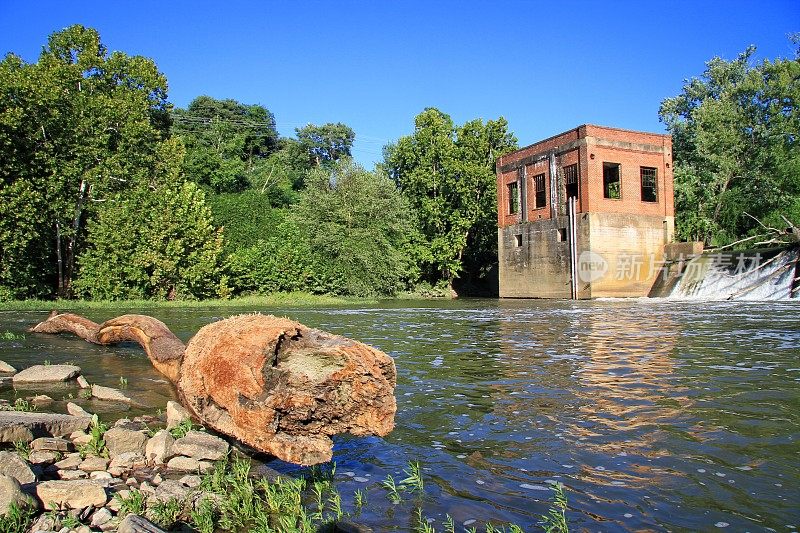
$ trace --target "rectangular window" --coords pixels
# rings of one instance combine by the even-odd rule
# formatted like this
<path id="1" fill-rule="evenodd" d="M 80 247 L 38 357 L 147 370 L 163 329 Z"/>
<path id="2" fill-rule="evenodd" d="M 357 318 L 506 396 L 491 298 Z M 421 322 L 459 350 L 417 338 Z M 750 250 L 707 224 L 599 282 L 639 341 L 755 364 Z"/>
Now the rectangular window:
<path id="1" fill-rule="evenodd" d="M 515 247 L 521 247 L 522 245 L 522 234 L 515 234 L 514 237 L 514 241 Z"/>
<path id="2" fill-rule="evenodd" d="M 604 197 L 611 199 L 621 199 L 620 168 L 620 164 L 604 162 L 603 165 L 603 175 Z"/>
<path id="3" fill-rule="evenodd" d="M 515 214 L 519 212 L 519 206 L 520 202 L 518 182 L 510 182 L 507 186 L 508 190 L 508 210 L 509 214 Z"/>
<path id="4" fill-rule="evenodd" d="M 644 202 L 658 202 L 657 191 L 657 169 L 650 167 L 640 167 L 641 187 L 641 200 Z"/>
<path id="5" fill-rule="evenodd" d="M 535 195 L 535 208 L 541 208 L 545 207 L 546 203 L 545 176 L 545 174 L 540 174 L 535 176 L 534 175 Z"/>
<path id="6" fill-rule="evenodd" d="M 572 198 L 578 198 L 578 175 L 577 164 L 574 164 L 564 167 L 564 180 L 567 199 Z"/>

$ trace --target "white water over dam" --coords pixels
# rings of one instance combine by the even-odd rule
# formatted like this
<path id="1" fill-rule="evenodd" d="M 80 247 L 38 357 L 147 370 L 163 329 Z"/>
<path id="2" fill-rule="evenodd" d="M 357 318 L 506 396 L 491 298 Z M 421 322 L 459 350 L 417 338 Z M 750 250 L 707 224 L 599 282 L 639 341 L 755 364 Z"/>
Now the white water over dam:
<path id="1" fill-rule="evenodd" d="M 735 252 L 711 252 L 702 254 L 676 266 L 680 269 L 680 275 L 675 275 L 671 290 L 665 291 L 664 295 L 672 299 L 687 300 L 758 300 L 763 301 L 786 300 L 800 298 L 800 249 L 793 247 L 788 249 Z"/>

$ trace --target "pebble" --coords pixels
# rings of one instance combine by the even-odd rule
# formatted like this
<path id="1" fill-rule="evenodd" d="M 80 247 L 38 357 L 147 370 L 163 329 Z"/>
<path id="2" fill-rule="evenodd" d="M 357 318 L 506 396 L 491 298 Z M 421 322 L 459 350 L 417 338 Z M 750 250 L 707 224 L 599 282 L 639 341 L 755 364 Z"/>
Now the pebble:
<path id="1" fill-rule="evenodd" d="M 543 485 L 531 484 L 524 483 L 519 485 L 522 488 L 530 490 L 547 491 L 551 490 L 547 486 Z"/>
<path id="2" fill-rule="evenodd" d="M 464 527 L 465 526 L 469 526 L 477 522 L 476 521 L 475 519 L 469 519 L 463 522 Z"/>
<path id="3" fill-rule="evenodd" d="M 353 478 L 354 481 L 362 483 L 365 483 L 369 481 L 369 479 L 365 477 L 357 476 Z"/>
<path id="4" fill-rule="evenodd" d="M 715 527 L 722 528 L 728 527 L 730 524 L 726 522 L 721 521 L 716 523 L 715 522 Z"/>
<path id="5" fill-rule="evenodd" d="M 623 516 L 626 518 L 631 518 L 634 516 L 630 513 L 625 513 Z"/>

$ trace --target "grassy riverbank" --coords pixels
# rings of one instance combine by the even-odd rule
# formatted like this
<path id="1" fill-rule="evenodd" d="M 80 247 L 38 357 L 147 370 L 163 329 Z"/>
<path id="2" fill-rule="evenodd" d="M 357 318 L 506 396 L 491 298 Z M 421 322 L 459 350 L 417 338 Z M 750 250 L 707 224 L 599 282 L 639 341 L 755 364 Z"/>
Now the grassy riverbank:
<path id="1" fill-rule="evenodd" d="M 209 307 L 218 308 L 265 307 L 307 307 L 376 304 L 380 299 L 372 298 L 342 297 L 326 295 L 317 295 L 304 292 L 293 292 L 262 295 L 245 296 L 230 299 L 180 300 L 167 301 L 159 300 L 40 300 L 0 301 L 0 311 L 29 311 L 57 309 L 62 310 L 112 309 L 205 308 Z M 403 299 L 414 299 L 410 294 L 407 298 L 404 294 Z"/>

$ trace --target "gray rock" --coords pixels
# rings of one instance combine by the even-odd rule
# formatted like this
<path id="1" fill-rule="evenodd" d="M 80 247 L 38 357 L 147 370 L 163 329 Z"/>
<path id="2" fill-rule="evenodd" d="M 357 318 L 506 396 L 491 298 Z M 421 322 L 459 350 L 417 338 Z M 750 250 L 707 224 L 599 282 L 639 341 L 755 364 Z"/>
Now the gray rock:
<path id="1" fill-rule="evenodd" d="M 201 477 L 196 475 L 186 475 L 179 479 L 180 483 L 185 485 L 190 488 L 194 488 L 199 487 L 202 482 Z"/>
<path id="2" fill-rule="evenodd" d="M 90 387 L 90 385 L 83 375 L 79 376 L 78 376 L 76 381 L 80 388 L 85 389 L 91 388 Z"/>
<path id="3" fill-rule="evenodd" d="M 180 403 L 173 401 L 168 401 L 166 406 L 167 424 L 167 429 L 172 429 L 178 426 L 183 421 L 191 418 L 189 413 Z"/>
<path id="4" fill-rule="evenodd" d="M 111 520 L 113 516 L 111 512 L 106 508 L 101 508 L 94 512 L 91 519 L 90 523 L 91 527 L 99 528 L 101 525 L 105 524 Z"/>
<path id="5" fill-rule="evenodd" d="M 86 479 L 88 476 L 87 472 L 80 470 L 58 470 L 57 474 L 60 479 L 65 481 L 69 481 L 82 479 Z"/>
<path id="6" fill-rule="evenodd" d="M 93 480 L 108 480 L 113 479 L 113 475 L 106 471 L 93 471 L 89 473 L 89 478 Z"/>
<path id="7" fill-rule="evenodd" d="M 49 437 L 41 437 L 31 441 L 31 449 L 38 451 L 49 451 L 70 452 L 74 451 L 74 446 L 72 442 L 63 438 Z"/>
<path id="8" fill-rule="evenodd" d="M 123 453 L 130 452 L 135 452 L 144 455 L 146 443 L 148 439 L 146 434 L 141 431 L 132 430 L 121 427 L 114 427 L 106 432 L 103 436 L 111 458 Z"/>
<path id="9" fill-rule="evenodd" d="M 0 442 L 16 442 L 20 441 L 29 442 L 39 437 L 52 436 L 66 436 L 75 431 L 85 430 L 92 420 L 88 417 L 79 417 L 61 414 L 9 411 L 0 411 Z"/>
<path id="10" fill-rule="evenodd" d="M 40 483 L 35 487 L 37 496 L 47 509 L 70 508 L 75 509 L 93 506 L 98 508 L 104 506 L 108 500 L 105 490 L 99 482 L 91 480 L 75 480 L 71 481 L 48 481 Z"/>
<path id="11" fill-rule="evenodd" d="M 79 405 L 69 401 L 66 405 L 67 412 L 71 415 L 76 416 L 84 416 L 89 417 L 92 415 L 85 410 Z"/>
<path id="12" fill-rule="evenodd" d="M 92 436 L 84 432 L 73 432 L 69 437 L 76 446 L 85 445 L 92 441 Z"/>
<path id="13" fill-rule="evenodd" d="M 31 532 L 39 532 L 52 531 L 55 527 L 55 518 L 50 514 L 41 514 L 33 523 L 29 530 Z"/>
<path id="14" fill-rule="evenodd" d="M 5 373 L 17 373 L 17 372 L 16 368 L 15 368 L 9 364 L 1 360 L 0 361 L 0 372 Z"/>
<path id="15" fill-rule="evenodd" d="M 0 474 L 0 516 L 6 515 L 11 505 L 16 504 L 20 509 L 28 507 L 36 507 L 37 503 L 33 498 L 25 493 L 22 489 L 19 482 L 16 478 L 9 476 Z"/>
<path id="16" fill-rule="evenodd" d="M 173 456 L 172 448 L 175 440 L 167 430 L 160 430 L 151 438 L 147 442 L 145 448 L 145 456 L 147 460 L 157 464 L 162 464 Z"/>
<path id="17" fill-rule="evenodd" d="M 36 476 L 26 462 L 20 457 L 16 453 L 4 451 L 0 451 L 0 474 L 15 478 L 21 484 L 26 484 L 36 482 Z"/>
<path id="18" fill-rule="evenodd" d="M 93 384 L 91 387 L 93 397 L 100 400 L 113 401 L 130 404 L 133 403 L 133 400 L 117 389 Z"/>
<path id="19" fill-rule="evenodd" d="M 78 467 L 79 470 L 86 472 L 103 471 L 108 467 L 109 463 L 108 459 L 96 456 L 87 456 L 80 464 Z"/>
<path id="20" fill-rule="evenodd" d="M 172 499 L 178 500 L 179 502 L 185 500 L 189 495 L 192 489 L 175 480 L 167 479 L 158 485 L 155 491 L 155 498 L 163 502 L 166 502 Z"/>
<path id="21" fill-rule="evenodd" d="M 13 380 L 14 384 L 31 383 L 62 382 L 76 378 L 81 373 L 81 369 L 74 365 L 34 365 L 14 375 Z"/>
<path id="22" fill-rule="evenodd" d="M 125 453 L 118 454 L 113 458 L 109 466 L 110 468 L 119 469 L 117 468 L 129 469 L 135 466 L 143 465 L 145 462 L 145 456 L 137 452 L 123 452 Z"/>
<path id="23" fill-rule="evenodd" d="M 62 460 L 54 464 L 59 469 L 65 470 L 78 468 L 78 467 L 83 461 L 79 453 L 70 454 Z"/>
<path id="24" fill-rule="evenodd" d="M 117 529 L 118 533 L 164 533 L 164 530 L 162 530 L 146 519 L 138 515 L 129 514 L 131 515 L 126 516 L 119 525 Z"/>
<path id="25" fill-rule="evenodd" d="M 0 376 L 0 389 L 11 387 L 13 384 L 12 377 L 10 376 Z"/>
<path id="26" fill-rule="evenodd" d="M 176 456 L 169 460 L 167 467 L 172 470 L 183 472 L 204 473 L 211 471 L 214 467 L 213 462 L 198 460 L 190 457 Z"/>
<path id="27" fill-rule="evenodd" d="M 228 443 L 222 439 L 204 432 L 194 431 L 190 431 L 183 437 L 176 440 L 172 447 L 172 452 L 176 455 L 182 455 L 194 458 L 200 460 L 204 459 L 213 461 L 221 459 L 227 455 L 230 447 Z"/>
<path id="28" fill-rule="evenodd" d="M 40 465 L 51 464 L 58 460 L 60 456 L 59 452 L 49 451 L 43 450 L 45 451 L 31 451 L 28 457 L 28 462 L 32 464 Z"/>

